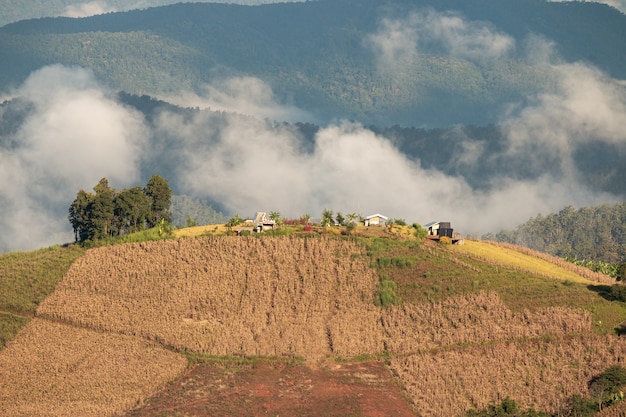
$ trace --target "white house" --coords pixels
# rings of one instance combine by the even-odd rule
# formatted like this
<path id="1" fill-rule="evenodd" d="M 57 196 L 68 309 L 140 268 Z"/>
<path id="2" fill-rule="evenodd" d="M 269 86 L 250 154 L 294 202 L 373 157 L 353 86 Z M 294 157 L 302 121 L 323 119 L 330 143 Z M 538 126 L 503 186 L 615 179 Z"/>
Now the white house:
<path id="1" fill-rule="evenodd" d="M 389 218 L 381 214 L 377 213 L 366 217 L 364 222 L 366 226 L 370 226 L 385 225 Z"/>

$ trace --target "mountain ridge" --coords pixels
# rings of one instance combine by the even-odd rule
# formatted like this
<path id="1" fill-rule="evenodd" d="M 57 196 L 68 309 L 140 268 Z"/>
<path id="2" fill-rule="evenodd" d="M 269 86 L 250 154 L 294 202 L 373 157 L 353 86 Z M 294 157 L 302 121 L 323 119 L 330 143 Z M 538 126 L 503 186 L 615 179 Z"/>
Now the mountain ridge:
<path id="1" fill-rule="evenodd" d="M 413 126 L 458 123 L 485 124 L 496 121 L 493 117 L 503 100 L 512 101 L 527 89 L 549 88 L 543 73 L 532 74 L 532 67 L 521 59 L 523 41 L 532 33 L 554 40 L 558 54 L 568 61 L 583 61 L 593 63 L 612 77 L 626 78 L 626 55 L 621 47 L 626 36 L 626 16 L 605 5 L 585 3 L 575 4 L 549 3 L 539 0 L 523 0 L 500 5 L 485 0 L 459 1 L 387 2 L 356 0 L 330 1 L 320 0 L 314 2 L 269 4 L 255 7 L 230 4 L 184 3 L 134 11 L 112 13 L 85 18 L 46 18 L 9 24 L 0 29 L 0 42 L 19 36 L 34 46 L 39 36 L 49 36 L 47 44 L 58 45 L 49 59 L 44 51 L 33 53 L 32 59 L 50 63 L 52 58 L 70 64 L 92 66 L 98 75 L 119 89 L 136 94 L 158 95 L 160 88 L 193 89 L 214 79 L 216 75 L 251 75 L 269 82 L 282 98 L 290 91 L 298 105 L 305 108 L 313 106 L 318 113 L 328 106 L 324 118 L 334 113 L 346 118 L 388 124 L 400 123 Z M 396 81 L 389 81 L 375 66 L 375 52 L 370 44 L 386 18 L 398 21 L 410 14 L 430 10 L 453 19 L 446 11 L 454 10 L 484 31 L 493 31 L 493 35 L 512 36 L 517 45 L 511 56 L 494 61 L 497 65 L 449 55 L 439 46 L 431 53 L 426 50 L 409 66 L 422 75 L 404 75 Z M 171 87 L 155 77 L 153 90 L 134 87 L 126 67 L 135 61 L 142 72 L 157 67 L 158 48 L 186 70 L 171 76 Z M 144 59 L 111 50 L 115 42 L 133 42 L 140 46 Z M 36 67 L 21 60 L 14 48 L 5 43 L 3 49 L 18 56 L 12 67 L 24 65 L 33 71 Z M 0 81 L 21 81 L 8 73 L 6 65 L 0 67 Z M 471 110 L 479 104 L 490 113 L 490 119 L 480 119 L 480 112 Z M 98 60 L 114 58 L 112 69 L 106 70 Z M 114 80 L 109 73 L 113 69 L 119 73 Z M 437 76 L 438 70 L 449 74 L 444 78 Z M 401 114 L 402 120 L 388 116 L 394 113 Z M 174 67 L 164 59 L 164 68 Z M 97 45 L 98 50 L 90 49 L 90 44 Z M 21 78 L 29 71 L 21 70 Z M 399 87 L 400 94 L 392 92 Z"/>

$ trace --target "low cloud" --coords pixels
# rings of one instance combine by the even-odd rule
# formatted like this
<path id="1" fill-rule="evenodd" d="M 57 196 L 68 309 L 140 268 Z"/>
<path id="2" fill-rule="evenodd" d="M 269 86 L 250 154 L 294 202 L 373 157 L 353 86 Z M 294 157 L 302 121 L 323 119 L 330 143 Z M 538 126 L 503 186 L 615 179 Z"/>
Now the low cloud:
<path id="1" fill-rule="evenodd" d="M 411 160 L 394 147 L 391 141 L 355 123 L 340 122 L 321 127 L 311 144 L 291 126 L 274 123 L 269 119 L 287 119 L 276 115 L 296 115 L 300 111 L 276 100 L 270 88 L 254 79 L 236 79 L 201 96 L 212 110 L 234 110 L 238 112 L 223 114 L 202 111 L 184 115 L 163 111 L 148 129 L 141 115 L 116 102 L 88 71 L 54 65 L 34 73 L 14 95 L 30 102 L 34 108 L 16 132 L 0 140 L 0 205 L 3 209 L 0 250 L 28 249 L 72 240 L 66 210 L 80 188 L 89 190 L 104 176 L 117 188 L 138 184 L 141 167 L 159 160 L 171 162 L 170 185 L 179 193 L 219 202 L 229 213 L 249 217 L 256 211 L 278 211 L 285 217 L 299 217 L 306 213 L 318 218 L 324 209 L 366 215 L 378 212 L 411 222 L 450 221 L 460 232 L 480 234 L 516 226 L 539 213 L 548 214 L 569 205 L 580 207 L 616 202 L 619 197 L 584 187 L 574 159 L 575 147 L 596 141 L 607 143 L 626 155 L 626 135 L 621 128 L 626 117 L 626 96 L 624 84 L 585 64 L 554 61 L 549 43 L 540 43 L 544 52 L 533 57 L 534 65 L 541 65 L 558 80 L 553 88 L 503 112 L 501 123 L 510 146 L 499 156 L 528 167 L 545 154 L 557 163 L 550 170 L 538 163 L 535 175 L 521 179 L 513 172 L 499 172 L 486 191 L 473 188 L 461 177 L 422 167 L 419 158 Z M 454 156 L 458 166 L 479 164 L 491 158 L 484 143 L 467 141 Z M 262 103 L 275 103 L 277 108 L 267 114 Z M 148 144 L 149 138 L 160 138 Z"/>
<path id="2" fill-rule="evenodd" d="M 0 222 L 3 232 L 0 238 L 0 250 L 30 249 L 55 243 L 64 243 L 72 240 L 66 211 L 80 189 L 90 190 L 103 177 L 107 177 L 112 184 L 123 185 L 131 184 L 138 179 L 141 150 L 148 135 L 140 115 L 122 106 L 112 99 L 96 81 L 91 73 L 82 69 L 51 65 L 33 73 L 19 90 L 11 94 L 29 103 L 33 109 L 16 132 L 9 137 L 1 137 L 0 143 L 15 145 L 0 148 L 0 182 L 0 201 L 4 210 Z"/>
<path id="3" fill-rule="evenodd" d="M 547 174 L 532 180 L 522 181 L 504 177 L 495 181 L 490 191 L 476 191 L 461 178 L 422 168 L 418 161 L 411 161 L 391 145 L 390 141 L 373 133 L 360 125 L 346 122 L 321 129 L 316 136 L 313 150 L 304 151 L 301 138 L 287 128 L 277 128 L 254 119 L 233 117 L 218 131 L 210 131 L 211 140 L 198 139 L 197 133 L 216 125 L 210 119 L 176 120 L 169 116 L 161 128 L 179 132 L 178 139 L 185 143 L 187 165 L 178 172 L 179 185 L 190 194 L 218 200 L 232 213 L 250 217 L 255 211 L 278 211 L 284 216 L 296 218 L 307 212 L 317 218 L 325 208 L 346 213 L 356 212 L 364 215 L 380 212 L 392 217 L 425 223 L 432 220 L 450 220 L 463 232 L 482 233 L 516 225 L 539 213 L 556 211 L 569 204 L 585 206 L 615 200 L 615 196 L 588 191 L 566 178 L 556 178 Z"/>
<path id="4" fill-rule="evenodd" d="M 626 118 L 626 89 L 622 81 L 612 79 L 598 69 L 582 63 L 570 63 L 556 62 L 548 59 L 535 65 L 543 65 L 556 81 L 555 90 L 529 98 L 529 102 L 522 107 L 514 107 L 506 114 L 501 123 L 509 141 L 508 155 L 527 159 L 529 164 L 539 154 L 559 162 L 560 173 L 574 183 L 580 180 L 574 159 L 574 151 L 581 145 L 601 142 L 612 146 L 618 152 L 623 152 L 626 157 L 626 133 L 623 128 L 623 122 Z M 550 51 L 550 44 L 545 44 L 541 49 Z M 546 53 L 547 58 L 554 55 Z"/>
<path id="5" fill-rule="evenodd" d="M 368 36 L 365 42 L 375 53 L 380 64 L 384 67 L 394 67 L 410 60 L 418 54 L 437 48 L 438 51 L 442 50 L 451 57 L 481 62 L 498 58 L 506 55 L 515 48 L 515 42 L 512 37 L 499 31 L 488 22 L 468 20 L 458 13 L 449 11 L 441 12 L 430 9 L 420 12 L 413 12 L 403 18 L 386 18 L 381 21 L 377 32 Z"/>
<path id="6" fill-rule="evenodd" d="M 311 114 L 288 103 L 281 103 L 274 94 L 270 86 L 260 79 L 253 77 L 234 77 L 217 81 L 211 84 L 206 84 L 200 88 L 200 92 L 185 92 L 176 96 L 165 97 L 171 103 L 190 108 L 209 109 L 215 111 L 221 111 L 280 121 L 296 122 L 313 121 L 314 119 Z"/>
<path id="7" fill-rule="evenodd" d="M 626 13 L 626 0 L 597 0 L 593 1 L 589 0 L 578 0 L 581 1 L 587 1 L 597 3 L 601 3 L 606 4 L 621 11 L 622 13 Z M 548 1 L 553 2 L 557 2 L 572 1 L 570 0 L 549 0 Z"/>
<path id="8" fill-rule="evenodd" d="M 77 18 L 81 18 L 117 11 L 115 7 L 109 5 L 103 1 L 89 1 L 91 2 L 71 4 L 66 7 L 61 15 L 66 17 Z"/>

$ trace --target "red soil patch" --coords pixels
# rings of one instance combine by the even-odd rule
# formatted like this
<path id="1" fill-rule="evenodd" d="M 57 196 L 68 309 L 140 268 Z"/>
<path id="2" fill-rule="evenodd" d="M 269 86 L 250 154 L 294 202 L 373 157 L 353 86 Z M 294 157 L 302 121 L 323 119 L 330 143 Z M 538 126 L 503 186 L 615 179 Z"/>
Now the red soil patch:
<path id="1" fill-rule="evenodd" d="M 401 390 L 383 364 L 376 362 L 365 362 L 342 364 L 333 363 L 314 369 L 302 364 L 288 364 L 276 362 L 259 362 L 254 364 L 234 365 L 199 364 L 177 381 L 169 385 L 157 395 L 147 400 L 143 406 L 125 414 L 131 416 L 257 416 L 263 415 L 285 417 L 330 416 L 356 416 L 381 417 L 386 416 L 407 417 L 415 415 L 406 401 Z"/>

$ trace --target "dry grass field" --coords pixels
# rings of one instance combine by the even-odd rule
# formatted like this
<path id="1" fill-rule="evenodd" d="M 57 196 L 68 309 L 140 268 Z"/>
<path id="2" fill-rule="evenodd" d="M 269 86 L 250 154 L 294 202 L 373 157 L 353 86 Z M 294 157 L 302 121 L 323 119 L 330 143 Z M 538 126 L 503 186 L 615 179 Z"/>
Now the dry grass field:
<path id="1" fill-rule="evenodd" d="M 244 355 L 325 357 L 331 354 L 348 357 L 364 353 L 376 353 L 383 350 L 381 332 L 373 331 L 379 324 L 379 313 L 373 302 L 373 296 L 378 280 L 359 246 L 344 240 L 326 239 L 232 237 L 207 237 L 123 245 L 92 249 L 74 263 L 54 293 L 41 304 L 37 314 L 103 330 L 125 333 L 159 341 L 174 348 L 198 351 L 216 355 Z"/>
<path id="2" fill-rule="evenodd" d="M 16 415 L 71 415 L 112 415 L 126 410 L 127 415 L 212 415 L 208 410 L 230 410 L 228 415 L 314 415 L 323 404 L 331 415 L 386 415 L 384 407 L 366 405 L 370 396 L 383 404 L 395 402 L 398 413 L 414 412 L 418 416 L 463 416 L 468 408 L 482 408 L 510 396 L 521 406 L 555 412 L 573 395 L 589 396 L 588 381 L 612 364 L 626 362 L 626 340 L 609 333 L 626 315 L 624 306 L 602 297 L 601 284 L 547 258 L 539 258 L 514 248 L 473 241 L 461 248 L 374 236 L 345 239 L 329 236 L 307 237 L 261 237 L 207 236 L 204 230 L 199 237 L 181 237 L 177 239 L 108 246 L 88 250 L 71 265 L 53 293 L 40 304 L 36 316 L 0 354 L 0 407 Z M 382 277 L 395 283 L 400 303 L 379 308 L 374 304 Z M 208 358 L 151 399 L 146 398 L 184 371 L 185 359 L 162 347 Z M 257 361 L 214 369 L 217 362 L 259 357 L 275 358 L 265 368 Z M 383 362 L 411 405 L 402 407 L 392 381 L 380 373 Z M 347 359 L 359 369 L 355 374 L 332 370 Z M 359 377 L 377 374 L 376 390 L 361 384 Z M 288 399 L 269 400 L 272 392 Z"/>
<path id="3" fill-rule="evenodd" d="M 578 337 L 552 338 L 526 341 L 520 340 L 510 342 L 469 346 L 391 358 L 391 368 L 403 382 L 420 415 L 429 416 L 460 416 L 469 408 L 483 408 L 506 397 L 514 398 L 523 409 L 531 407 L 554 413 L 565 405 L 566 397 L 576 394 L 588 395 L 587 384 L 591 378 L 605 370 L 608 365 L 626 360 L 626 340 L 615 336 L 580 336 Z"/>
<path id="4" fill-rule="evenodd" d="M 508 267 L 513 267 L 536 274 L 556 279 L 582 283 L 588 283 L 593 282 L 605 284 L 611 284 L 616 280 L 607 276 L 576 265 L 553 256 L 526 248 L 505 243 L 491 242 L 481 242 L 466 240 L 464 245 L 454 246 L 455 250 L 471 255 L 484 260 Z"/>
<path id="5" fill-rule="evenodd" d="M 18 335 L 0 353 L 0 408 L 3 417 L 32 416 L 100 417 L 117 415 L 130 407 L 138 406 L 144 398 L 153 394 L 168 381 L 182 375 L 188 363 L 183 357 L 154 344 L 133 337 L 99 332 L 65 325 L 35 318 L 23 328 Z"/>

